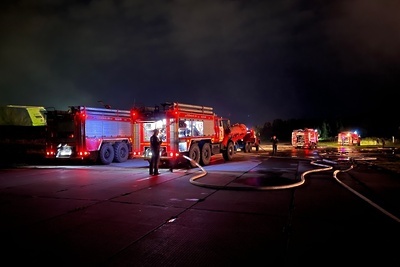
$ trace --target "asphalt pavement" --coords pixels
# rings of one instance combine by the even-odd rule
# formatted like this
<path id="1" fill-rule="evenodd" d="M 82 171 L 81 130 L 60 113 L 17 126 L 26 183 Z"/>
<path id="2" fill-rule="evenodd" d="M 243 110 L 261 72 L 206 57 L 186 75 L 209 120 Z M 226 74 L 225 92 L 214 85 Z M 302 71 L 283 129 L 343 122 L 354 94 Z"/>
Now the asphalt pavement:
<path id="1" fill-rule="evenodd" d="M 286 157 L 271 157 L 267 154 L 261 157 L 236 156 L 234 161 L 225 163 L 217 161 L 203 170 L 199 168 L 174 170 L 162 169 L 160 176 L 148 176 L 147 162 L 140 160 L 131 160 L 122 164 L 107 166 L 32 166 L 0 169 L 0 211 L 2 215 L 0 231 L 3 243 L 2 256 L 5 265 L 76 266 L 302 266 L 334 266 L 345 264 L 378 264 L 382 266 L 398 266 L 400 223 L 396 220 L 400 214 L 400 182 L 398 176 L 390 173 L 379 173 L 365 165 L 345 173 L 337 173 L 338 177 L 372 199 L 370 203 L 336 181 L 333 171 L 313 172 L 324 167 L 312 165 L 311 160 Z M 380 205 L 388 204 L 389 209 L 379 210 Z M 302 175 L 311 170 L 309 176 Z"/>

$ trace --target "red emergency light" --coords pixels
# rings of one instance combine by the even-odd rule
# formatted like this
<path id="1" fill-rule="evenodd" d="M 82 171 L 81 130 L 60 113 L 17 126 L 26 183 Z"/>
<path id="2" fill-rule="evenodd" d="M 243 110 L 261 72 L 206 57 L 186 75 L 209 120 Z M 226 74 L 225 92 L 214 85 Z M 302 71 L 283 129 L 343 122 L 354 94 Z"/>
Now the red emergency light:
<path id="1" fill-rule="evenodd" d="M 137 119 L 138 115 L 138 112 L 135 110 L 131 110 L 131 116 L 132 120 L 133 120 Z"/>
<path id="2" fill-rule="evenodd" d="M 77 113 L 79 116 L 81 120 L 85 120 L 87 116 L 86 112 L 84 111 L 80 112 L 77 112 Z"/>

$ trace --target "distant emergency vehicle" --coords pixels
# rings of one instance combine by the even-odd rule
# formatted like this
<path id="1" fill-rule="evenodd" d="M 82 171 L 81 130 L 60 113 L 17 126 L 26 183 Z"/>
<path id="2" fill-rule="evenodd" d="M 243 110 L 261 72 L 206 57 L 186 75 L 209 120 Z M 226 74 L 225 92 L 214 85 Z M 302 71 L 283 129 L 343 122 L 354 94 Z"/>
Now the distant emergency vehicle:
<path id="1" fill-rule="evenodd" d="M 292 133 L 292 146 L 296 148 L 308 148 L 313 149 L 317 148 L 318 142 L 318 134 L 317 130 L 308 128 L 304 128 L 306 129 L 301 129 L 293 130 Z"/>
<path id="2" fill-rule="evenodd" d="M 361 139 L 360 135 L 356 132 L 347 131 L 343 131 L 338 134 L 338 145 L 344 146 L 345 145 L 355 145 L 360 146 L 361 140 Z"/>

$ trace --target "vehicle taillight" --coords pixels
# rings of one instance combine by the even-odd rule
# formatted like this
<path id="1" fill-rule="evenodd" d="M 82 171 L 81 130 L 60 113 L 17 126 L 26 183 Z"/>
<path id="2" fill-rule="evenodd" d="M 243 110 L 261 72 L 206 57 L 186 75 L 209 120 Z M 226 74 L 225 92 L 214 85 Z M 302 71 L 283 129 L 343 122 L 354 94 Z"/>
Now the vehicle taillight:
<path id="1" fill-rule="evenodd" d="M 180 154 L 177 152 L 170 151 L 168 154 L 170 158 L 171 157 L 174 158 L 179 157 Z"/>
<path id="2" fill-rule="evenodd" d="M 89 156 L 90 154 L 90 152 L 88 151 L 80 151 L 76 154 L 78 154 L 78 156 L 83 157 Z"/>
<path id="3" fill-rule="evenodd" d="M 50 151 L 46 151 L 46 155 L 49 156 L 54 156 L 56 154 L 55 151 L 49 150 Z"/>

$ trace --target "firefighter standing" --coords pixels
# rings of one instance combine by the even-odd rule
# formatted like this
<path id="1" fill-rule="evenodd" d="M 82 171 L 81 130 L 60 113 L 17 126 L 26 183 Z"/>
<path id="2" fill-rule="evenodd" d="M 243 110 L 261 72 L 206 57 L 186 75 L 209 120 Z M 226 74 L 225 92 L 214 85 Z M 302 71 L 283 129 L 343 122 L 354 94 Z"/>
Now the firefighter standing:
<path id="1" fill-rule="evenodd" d="M 152 154 L 151 156 L 149 170 L 149 174 L 152 175 L 157 175 L 159 174 L 158 169 L 160 154 L 160 147 L 162 142 L 159 138 L 158 136 L 159 130 L 157 129 L 155 129 L 153 134 L 150 139 L 150 146 Z"/>
<path id="2" fill-rule="evenodd" d="M 276 155 L 277 151 L 277 146 L 279 141 L 276 136 L 275 134 L 271 139 L 272 145 L 272 155 Z"/>

